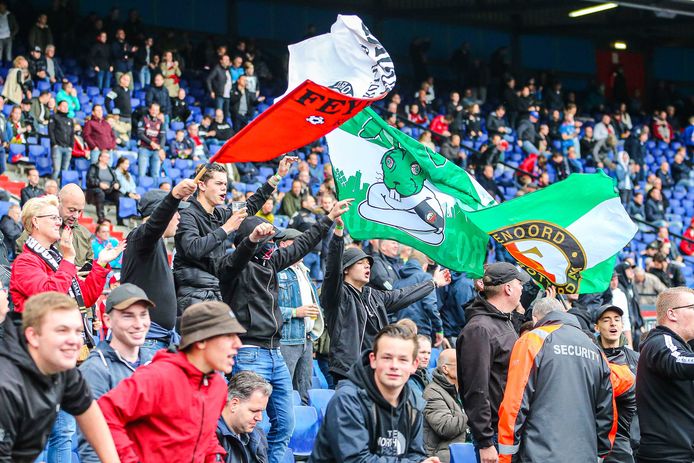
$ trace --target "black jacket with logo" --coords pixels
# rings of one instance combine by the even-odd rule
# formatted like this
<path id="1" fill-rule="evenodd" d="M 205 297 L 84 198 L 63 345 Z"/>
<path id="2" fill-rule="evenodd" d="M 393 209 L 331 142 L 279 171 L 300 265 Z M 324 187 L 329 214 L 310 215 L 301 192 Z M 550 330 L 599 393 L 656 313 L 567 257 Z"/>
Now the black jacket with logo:
<path id="1" fill-rule="evenodd" d="M 68 117 L 66 113 L 61 113 L 56 111 L 49 121 L 49 125 L 48 128 L 51 146 L 56 146 L 72 148 L 74 143 L 74 127 L 73 120 Z"/>
<path id="2" fill-rule="evenodd" d="M 694 351 L 683 339 L 667 327 L 657 326 L 651 332 L 641 347 L 636 384 L 636 400 L 641 432 L 641 438 L 638 454 L 639 462 L 691 463 L 694 459 L 694 381 Z"/>
<path id="3" fill-rule="evenodd" d="M 511 314 L 503 313 L 479 295 L 466 310 L 466 316 L 468 320 L 456 343 L 458 376 L 460 384 L 459 389 L 464 409 L 468 416 L 468 424 L 475 439 L 482 449 L 491 445 L 498 426 L 498 411 L 504 394 L 511 353 L 518 336 Z"/>
<path id="4" fill-rule="evenodd" d="M 240 336 L 244 344 L 267 348 L 278 348 L 283 320 L 282 314 L 278 304 L 279 283 L 277 277 L 278 272 L 296 263 L 312 250 L 328 232 L 333 222 L 326 216 L 300 236 L 288 247 L 275 249 L 272 253 L 262 245 L 254 246 L 248 238 L 256 226 L 266 221 L 256 216 L 251 216 L 245 219 L 236 233 L 235 242 L 238 248 L 235 252 L 216 261 L 215 266 L 220 285 L 222 300 L 232 308 L 238 320 L 248 332 Z M 239 257 L 239 244 L 248 243 L 252 248 L 253 257 L 249 260 Z M 259 254 L 268 252 L 265 256 Z"/>
<path id="5" fill-rule="evenodd" d="M 389 462 L 410 463 L 421 462 L 427 457 L 423 446 L 423 400 L 415 396 L 406 383 L 399 397 L 398 405 L 394 407 L 379 392 L 374 379 L 374 371 L 369 365 L 369 351 L 365 351 L 360 359 L 349 372 L 346 380 L 340 382 L 333 398 L 328 405 L 323 424 L 320 429 L 309 462 Z"/>
<path id="6" fill-rule="evenodd" d="M 5 332 L 0 341 L 0 370 L 3 376 L 0 385 L 0 463 L 33 463 L 44 448 L 60 407 L 72 415 L 80 415 L 88 409 L 92 402 L 91 391 L 78 370 L 74 369 L 48 376 L 41 373 L 28 352 L 25 339 L 9 317 L 4 323 Z"/>
<path id="7" fill-rule="evenodd" d="M 330 337 L 330 371 L 345 376 L 349 370 L 358 360 L 362 351 L 371 348 L 377 332 L 388 324 L 388 313 L 393 313 L 419 300 L 434 290 L 434 284 L 430 280 L 404 288 L 390 291 L 381 291 L 365 285 L 361 291 L 344 282 L 342 267 L 342 259 L 344 248 L 344 237 L 333 236 L 330 242 L 324 281 L 321 290 L 320 299 Z"/>

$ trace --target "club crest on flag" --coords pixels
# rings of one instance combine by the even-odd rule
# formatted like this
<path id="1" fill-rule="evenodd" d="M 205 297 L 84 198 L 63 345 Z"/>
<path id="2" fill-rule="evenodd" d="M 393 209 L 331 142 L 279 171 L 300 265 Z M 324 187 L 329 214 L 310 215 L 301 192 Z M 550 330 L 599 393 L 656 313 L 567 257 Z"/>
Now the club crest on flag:
<path id="1" fill-rule="evenodd" d="M 556 287 L 559 293 L 575 293 L 578 289 L 581 277 L 581 273 L 586 267 L 586 253 L 576 238 L 568 230 L 551 223 L 539 221 L 528 221 L 511 225 L 489 233 L 495 240 L 504 246 L 507 250 L 532 277 L 544 287 L 550 285 Z"/>

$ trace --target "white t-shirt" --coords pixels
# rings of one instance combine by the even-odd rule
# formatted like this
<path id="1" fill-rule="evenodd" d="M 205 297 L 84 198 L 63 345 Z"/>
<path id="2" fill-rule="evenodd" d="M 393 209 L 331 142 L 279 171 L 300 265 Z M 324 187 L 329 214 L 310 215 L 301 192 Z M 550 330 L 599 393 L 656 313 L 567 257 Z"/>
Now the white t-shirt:
<path id="1" fill-rule="evenodd" d="M 626 294 L 619 288 L 617 288 L 612 290 L 612 305 L 616 306 L 623 310 L 624 313 L 622 317 L 623 329 L 626 333 L 631 331 L 631 326 L 628 305 Z"/>

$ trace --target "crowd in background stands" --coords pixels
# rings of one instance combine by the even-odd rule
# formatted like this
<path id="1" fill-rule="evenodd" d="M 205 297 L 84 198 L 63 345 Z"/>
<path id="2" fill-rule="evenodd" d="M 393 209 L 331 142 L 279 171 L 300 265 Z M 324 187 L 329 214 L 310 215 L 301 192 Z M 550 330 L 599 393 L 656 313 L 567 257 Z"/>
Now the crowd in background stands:
<path id="1" fill-rule="evenodd" d="M 328 149 L 322 139 L 271 163 L 207 164 L 205 161 L 283 91 L 283 83 L 250 39 L 219 46 L 211 37 L 194 48 L 186 34 L 150 34 L 134 10 L 121 22 L 117 8 L 106 18 L 80 18 L 63 3 L 27 25 L 0 1 L 0 57 L 5 65 L 0 99 L 1 174 L 8 164 L 26 168 L 27 182 L 10 202 L 2 218 L 2 288 L 10 288 L 12 316 L 2 325 L 4 342 L 14 343 L 0 362 L 28 362 L 50 355 L 37 334 L 51 304 L 40 298 L 43 292 L 57 291 L 72 297 L 55 304 L 61 310 L 82 309 L 79 348 L 82 373 L 102 409 L 119 453 L 133 461 L 144 452 L 165 452 L 167 438 L 207 445 L 180 450 L 202 456 L 227 453 L 228 461 L 281 461 L 297 426 L 292 412 L 292 389 L 310 406 L 314 358 L 328 387 L 335 388 L 339 380 L 348 380 L 329 407 L 321 411 L 322 425 L 312 458 L 321 462 L 366 453 L 407 456 L 415 461 L 449 460 L 448 444 L 472 440 L 483 462 L 496 461 L 495 452 L 509 454 L 517 445 L 515 423 L 501 409 L 509 357 L 517 337 L 545 319 L 545 326 L 570 326 L 590 333 L 598 347 L 580 340 L 584 359 L 597 349 L 637 348 L 647 327 L 643 314 L 658 303 L 658 324 L 673 322 L 684 345 L 694 337 L 687 320 L 672 315 L 691 294 L 668 292 L 668 287 L 694 286 L 694 119 L 690 102 L 659 82 L 647 106 L 636 92 L 629 96 L 626 76 L 616 67 L 608 99 L 604 88 L 593 83 L 584 95 L 563 91 L 560 81 L 545 75 L 515 79 L 499 49 L 487 65 L 465 47 L 455 51 L 451 64 L 455 79 L 442 95 L 426 68 L 425 46 L 415 40 L 410 48 L 417 89 L 403 87 L 376 105 L 390 124 L 417 139 L 477 177 L 479 183 L 501 202 L 556 183 L 573 173 L 602 171 L 614 177 L 622 203 L 641 226 L 637 238 L 621 254 L 608 290 L 601 294 L 572 295 L 558 304 L 550 288 L 546 293 L 512 265 L 514 259 L 499 245 L 490 244 L 485 280 L 442 269 L 420 252 L 390 240 L 352 241 L 340 218 L 350 201 L 338 202 Z M 104 429 L 88 400 L 67 396 L 54 424 L 45 422 L 15 447 L 28 449 L 26 455 L 46 447 L 48 462 L 70 452 L 76 418 L 80 425 Z M 209 382 L 214 423 L 207 423 L 203 433 L 189 436 L 192 428 L 167 419 L 181 411 L 202 406 L 175 386 L 186 379 Z M 79 457 L 94 462 L 95 452 L 108 456 L 111 445 L 90 432 L 79 433 Z M 88 387 L 67 366 L 70 361 L 38 369 L 71 381 L 75 391 Z M 630 456 L 639 438 L 620 422 L 621 452 Z M 409 398 L 398 397 L 405 383 L 427 405 L 422 414 L 412 412 Z M 227 402 L 219 399 L 218 369 L 232 375 Z M 169 390 L 173 394 L 132 401 L 138 391 Z M 55 419 L 55 405 L 48 402 L 35 404 L 47 418 Z M 93 204 L 98 225 L 84 220 L 85 203 Z M 267 406 L 267 437 L 254 428 Z M 609 451 L 604 436 L 591 448 L 603 457 Z M 129 381 L 131 374 L 154 357 L 153 367 Z M 112 236 L 127 223 L 127 243 Z M 21 331 L 6 326 L 24 314 Z M 174 238 L 175 256 L 166 251 L 165 239 Z M 207 171 L 196 184 L 190 180 L 203 166 Z M 376 408 L 360 418 L 349 410 Z M 429 355 L 443 351 L 430 370 Z M 179 354 L 160 351 L 177 343 Z M 416 355 L 402 354 L 413 344 Z M 13 410 L 13 420 L 28 410 Z M 387 362 L 399 361 L 396 373 Z"/>

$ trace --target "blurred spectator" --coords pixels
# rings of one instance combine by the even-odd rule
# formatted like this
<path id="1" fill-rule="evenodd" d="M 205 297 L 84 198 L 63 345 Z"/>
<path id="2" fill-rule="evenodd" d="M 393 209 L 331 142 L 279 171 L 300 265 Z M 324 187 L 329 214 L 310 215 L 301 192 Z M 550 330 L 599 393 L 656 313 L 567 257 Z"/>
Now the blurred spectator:
<path id="1" fill-rule="evenodd" d="M 129 122 L 125 122 L 120 119 L 120 111 L 116 108 L 114 108 L 112 113 L 106 116 L 106 120 L 113 130 L 116 140 L 117 145 L 122 146 L 126 146 L 130 140 L 131 126 Z"/>
<path id="2" fill-rule="evenodd" d="M 97 225 L 94 237 L 91 243 L 95 258 L 98 258 L 101 252 L 105 249 L 112 249 L 119 245 L 118 240 L 110 236 L 111 223 L 107 221 L 103 221 Z M 122 254 L 119 254 L 116 258 L 109 263 L 112 269 L 120 269 L 122 266 Z M 147 330 L 145 329 L 141 336 L 143 340 Z"/>
<path id="3" fill-rule="evenodd" d="M 663 284 L 669 288 L 686 285 L 685 279 L 679 266 L 673 265 L 670 264 L 666 255 L 659 252 L 654 257 L 648 272 L 656 276 Z"/>
<path id="4" fill-rule="evenodd" d="M 192 154 L 193 160 L 207 160 L 208 154 L 208 149 L 199 134 L 198 124 L 194 123 L 190 123 L 187 127 L 187 136 L 186 140 L 187 144 L 192 150 Z"/>
<path id="5" fill-rule="evenodd" d="M 7 250 L 7 257 L 10 261 L 14 260 L 15 254 L 14 252 L 15 248 L 15 243 L 23 231 L 23 227 L 20 220 L 21 212 L 20 206 L 16 204 L 11 204 L 6 214 L 0 220 L 0 229 L 4 237 L 4 243 Z"/>
<path id="6" fill-rule="evenodd" d="M 141 87 L 144 88 L 150 84 L 153 68 L 153 57 L 154 53 L 153 42 L 153 38 L 150 36 L 145 39 L 142 47 L 141 47 L 135 52 L 134 59 L 135 70 L 138 72 L 138 77 Z"/>
<path id="7" fill-rule="evenodd" d="M 494 168 L 491 164 L 487 164 L 482 167 L 481 172 L 477 177 L 478 182 L 489 194 L 495 198 L 500 201 L 504 201 L 506 199 L 504 194 L 499 186 L 494 179 Z"/>
<path id="8" fill-rule="evenodd" d="M 424 113 L 420 112 L 420 106 L 416 103 L 414 103 L 409 106 L 408 120 L 416 124 L 424 125 L 428 124 L 428 116 Z"/>
<path id="9" fill-rule="evenodd" d="M 160 67 L 164 80 L 163 84 L 168 92 L 170 98 L 176 98 L 178 94 L 181 71 L 178 61 L 174 59 L 172 50 L 163 51 L 162 60 Z"/>
<path id="10" fill-rule="evenodd" d="M 625 151 L 621 151 L 618 155 L 618 162 L 616 168 L 617 186 L 622 204 L 627 205 L 631 203 L 632 192 L 634 188 L 635 178 L 633 178 L 631 170 L 629 154 Z"/>
<path id="11" fill-rule="evenodd" d="M 233 57 L 229 70 L 231 75 L 232 80 L 232 84 L 235 84 L 242 75 L 244 75 L 243 61 L 243 57 L 237 55 Z"/>
<path id="12" fill-rule="evenodd" d="M 117 108 L 120 120 L 126 124 L 130 122 L 133 113 L 131 102 L 132 90 L 128 89 L 131 84 L 131 78 L 129 74 L 121 74 L 118 80 L 118 85 L 110 92 L 105 96 L 110 102 L 107 107 L 111 113 L 114 113 Z"/>
<path id="13" fill-rule="evenodd" d="M 648 193 L 645 207 L 646 221 L 647 221 L 659 226 L 665 222 L 665 206 L 663 202 L 662 193 L 661 189 L 652 188 Z"/>
<path id="14" fill-rule="evenodd" d="M 657 296 L 668 287 L 655 275 L 649 272 L 646 272 L 642 267 L 636 267 L 634 270 L 634 287 L 638 296 L 638 301 L 640 306 L 655 306 Z"/>
<path id="15" fill-rule="evenodd" d="M 89 65 L 97 73 L 97 85 L 100 90 L 104 88 L 109 88 L 111 84 L 111 73 L 113 69 L 111 53 L 111 46 L 107 42 L 107 33 L 103 31 L 97 35 L 95 43 L 92 44 L 89 54 Z"/>
<path id="16" fill-rule="evenodd" d="M 689 125 L 685 128 L 683 138 L 686 147 L 690 156 L 694 155 L 694 116 L 691 116 L 688 121 Z"/>
<path id="17" fill-rule="evenodd" d="M 644 220 L 646 215 L 645 209 L 644 205 L 643 192 L 639 190 L 633 192 L 633 196 L 631 201 L 626 207 L 627 212 L 630 216 Z"/>
<path id="18" fill-rule="evenodd" d="M 68 115 L 68 101 L 62 100 L 56 105 L 56 111 L 50 120 L 48 130 L 52 148 L 53 169 L 52 178 L 57 179 L 62 176 L 62 171 L 68 170 L 72 154 L 74 139 L 74 130 L 73 121 Z"/>
<path id="19" fill-rule="evenodd" d="M 275 202 L 274 198 L 271 195 L 266 201 L 261 208 L 255 215 L 260 217 L 266 220 L 270 223 L 274 223 L 274 214 L 273 214 Z"/>
<path id="20" fill-rule="evenodd" d="M 222 109 L 224 114 L 225 119 L 230 117 L 230 100 L 233 84 L 231 75 L 229 68 L 231 64 L 229 56 L 225 54 L 219 58 L 219 62 L 215 65 L 206 79 L 206 84 L 208 92 L 215 103 L 215 109 Z M 238 126 L 234 128 L 238 131 Z"/>
<path id="21" fill-rule="evenodd" d="M 518 126 L 517 132 L 518 140 L 518 145 L 522 147 L 525 152 L 529 154 L 534 153 L 539 153 L 540 152 L 536 146 L 539 144 L 539 137 L 536 129 L 536 125 L 539 119 L 539 113 L 533 111 L 529 113 L 529 117 L 521 120 Z"/>
<path id="22" fill-rule="evenodd" d="M 130 161 L 127 157 L 123 156 L 117 160 L 115 168 L 116 179 L 120 186 L 120 191 L 122 195 L 140 201 L 140 196 L 137 192 L 137 188 L 133 176 L 129 173 Z"/>
<path id="23" fill-rule="evenodd" d="M 432 132 L 445 137 L 450 137 L 451 134 L 450 129 L 450 124 L 454 121 L 450 115 L 445 115 L 441 114 L 433 118 L 431 123 L 430 128 Z"/>
<path id="24" fill-rule="evenodd" d="M 256 96 L 260 96 L 260 86 L 258 78 L 255 74 L 255 69 L 253 63 L 247 60 L 244 64 L 244 73 L 242 74 L 246 76 L 246 87 L 249 92 L 256 94 Z"/>
<path id="25" fill-rule="evenodd" d="M 475 142 L 482 134 L 480 111 L 480 107 L 479 104 L 473 104 L 468 107 L 467 112 L 466 118 L 464 122 L 466 129 L 465 135 L 469 137 Z"/>
<path id="26" fill-rule="evenodd" d="M 225 463 L 245 462 L 250 463 L 263 463 L 267 461 L 268 444 L 264 433 L 257 426 L 261 421 L 268 402 L 269 397 L 272 393 L 272 387 L 265 379 L 253 372 L 247 371 L 233 376 L 229 381 L 227 391 L 227 402 L 218 421 L 216 434 L 221 445 L 227 453 Z"/>
<path id="27" fill-rule="evenodd" d="M 234 130 L 225 117 L 222 109 L 216 109 L 214 119 L 210 126 L 210 130 L 213 132 L 212 135 L 207 135 L 212 137 L 219 142 L 223 142 L 229 139 L 234 134 Z"/>
<path id="28" fill-rule="evenodd" d="M 171 113 L 171 120 L 174 121 L 186 122 L 191 115 L 191 111 L 186 100 L 186 92 L 184 88 L 179 88 L 178 92 L 175 98 L 172 98 L 171 105 L 172 106 Z"/>
<path id="29" fill-rule="evenodd" d="M 19 105 L 24 98 L 31 98 L 31 94 L 34 87 L 28 67 L 28 61 L 21 55 L 14 58 L 12 67 L 8 72 L 6 76 L 2 91 L 2 95 L 5 99 L 10 101 L 13 105 Z"/>
<path id="30" fill-rule="evenodd" d="M 101 152 L 106 151 L 109 155 L 109 166 L 112 162 L 110 152 L 116 148 L 116 138 L 113 130 L 109 123 L 103 118 L 103 107 L 98 104 L 93 106 L 91 118 L 84 123 L 83 136 L 84 140 L 91 151 L 91 164 L 97 164 Z"/>
<path id="31" fill-rule="evenodd" d="M 48 91 L 42 91 L 38 97 L 32 98 L 30 112 L 34 120 L 37 124 L 36 130 L 47 135 L 47 128 L 50 117 L 50 111 L 48 104 L 51 98 L 51 93 Z"/>
<path id="32" fill-rule="evenodd" d="M 436 292 L 433 292 L 406 307 L 399 310 L 396 315 L 397 319 L 409 318 L 417 325 L 419 334 L 429 339 L 429 354 L 431 354 L 431 339 L 434 339 L 434 347 L 439 347 L 444 339 L 444 335 L 441 318 L 437 304 Z M 393 282 L 393 288 L 403 288 L 433 279 L 428 269 L 435 267 L 433 261 L 420 251 L 413 250 L 409 258 L 399 271 L 400 278 Z M 426 384 L 419 389 L 421 394 Z M 372 276 L 376 266 L 376 260 L 373 267 Z M 420 348 L 426 346 L 420 342 Z M 422 363 L 423 357 L 419 362 Z"/>
<path id="33" fill-rule="evenodd" d="M 663 161 L 660 165 L 659 169 L 657 170 L 656 175 L 661 181 L 663 189 L 670 189 L 675 183 L 670 172 L 670 165 L 667 161 Z"/>
<path id="34" fill-rule="evenodd" d="M 21 109 L 21 117 L 22 123 L 28 130 L 25 135 L 29 137 L 35 136 L 37 133 L 37 129 L 38 125 L 31 112 L 31 99 L 26 98 L 22 100 L 20 107 Z"/>
<path id="35" fill-rule="evenodd" d="M 37 169 L 31 168 L 27 174 L 27 182 L 26 186 L 21 189 L 20 196 L 20 206 L 23 207 L 26 202 L 30 199 L 36 197 L 42 196 L 44 193 L 42 189 L 38 187 L 39 181 L 39 174 Z"/>
<path id="36" fill-rule="evenodd" d="M 672 126 L 670 124 L 667 119 L 667 115 L 665 111 L 658 110 L 654 112 L 651 128 L 655 139 L 662 141 L 669 144 L 672 140 L 673 134 Z"/>
<path id="37" fill-rule="evenodd" d="M 549 163 L 554 169 L 555 173 L 555 177 L 554 181 L 559 181 L 563 180 L 567 178 L 571 172 L 568 160 L 561 152 L 557 151 L 552 154 Z M 576 153 L 573 146 L 571 146 L 572 152 Z M 568 156 L 568 149 L 567 154 Z"/>
<path id="38" fill-rule="evenodd" d="M 75 117 L 75 113 L 81 109 L 80 103 L 77 97 L 77 92 L 73 85 L 69 80 L 63 81 L 61 90 L 57 93 L 56 98 L 56 103 L 59 104 L 63 101 L 66 101 L 68 103 L 68 107 L 67 116 L 72 119 Z"/>
<path id="39" fill-rule="evenodd" d="M 493 135 L 498 134 L 502 136 L 508 136 L 512 133 L 512 129 L 507 123 L 505 117 L 506 112 L 506 108 L 502 105 L 498 105 L 495 110 L 495 111 L 489 114 L 487 120 L 486 126 L 490 139 Z"/>
<path id="40" fill-rule="evenodd" d="M 550 88 L 546 89 L 545 96 L 544 94 L 546 108 L 550 111 L 561 111 L 564 107 L 564 99 L 562 89 L 562 85 L 560 81 L 555 81 Z"/>
<path id="41" fill-rule="evenodd" d="M 0 4 L 0 64 L 6 64 L 11 62 L 12 58 L 13 41 L 19 31 L 19 27 L 14 14 L 7 10 L 7 2 L 3 0 Z"/>
<path id="42" fill-rule="evenodd" d="M 417 367 L 415 371 L 410 376 L 407 383 L 412 393 L 416 397 L 421 399 L 424 389 L 431 383 L 431 375 L 428 370 L 432 349 L 431 337 L 418 334 L 417 337 L 418 342 Z"/>
<path id="43" fill-rule="evenodd" d="M 230 102 L 231 114 L 234 130 L 237 132 L 247 125 L 253 117 L 256 105 L 265 100 L 265 96 L 259 96 L 246 90 L 246 80 L 245 76 L 241 75 L 236 82 L 235 86 L 230 93 Z"/>
<path id="44" fill-rule="evenodd" d="M 437 366 L 433 373 L 432 381 L 424 390 L 423 397 L 426 402 L 424 410 L 424 441 L 427 454 L 438 457 L 441 463 L 449 463 L 450 459 L 449 445 L 455 443 L 462 443 L 466 441 L 467 417 L 463 410 L 458 393 L 458 386 L 456 354 L 454 349 L 446 349 L 440 353 Z"/>
<path id="45" fill-rule="evenodd" d="M 58 186 L 57 182 L 53 179 L 47 179 L 44 184 L 44 196 L 47 195 L 57 195 L 58 193 Z"/>
<path id="46" fill-rule="evenodd" d="M 148 174 L 152 177 L 157 178 L 160 176 L 162 162 L 166 157 L 163 147 L 165 142 L 165 132 L 163 122 L 159 116 L 160 107 L 158 103 L 154 102 L 149 106 L 149 111 L 138 124 L 138 179 Z"/>
<path id="47" fill-rule="evenodd" d="M 580 143 L 579 136 L 581 123 L 576 121 L 572 112 L 569 112 L 567 107 L 567 110 L 564 114 L 564 120 L 560 127 L 560 134 L 562 142 L 562 151 L 566 152 L 569 146 L 573 146 L 579 155 L 580 153 Z M 596 125 L 595 136 L 599 143 L 598 130 Z"/>
<path id="48" fill-rule="evenodd" d="M 694 187 L 694 179 L 691 178 L 691 174 L 692 170 L 691 166 L 686 163 L 686 147 L 682 147 L 678 149 L 670 166 L 672 177 L 675 185 L 682 185 L 690 188 Z"/>
<path id="49" fill-rule="evenodd" d="M 455 133 L 443 143 L 440 150 L 440 154 L 450 161 L 462 167 L 465 167 L 465 161 L 466 157 L 464 152 L 461 148 L 461 138 L 459 134 Z"/>
<path id="50" fill-rule="evenodd" d="M 20 106 L 14 106 L 11 110 L 6 124 L 5 137 L 5 141 L 9 144 L 26 144 L 26 138 L 31 129 L 30 127 L 24 124 L 21 118 L 22 114 Z M 11 162 L 17 162 L 17 159 L 10 159 Z"/>
<path id="51" fill-rule="evenodd" d="M 153 103 L 157 103 L 161 113 L 168 117 L 171 113 L 171 103 L 168 90 L 164 86 L 164 76 L 160 74 L 156 74 L 153 78 L 153 84 L 146 90 L 145 102 L 148 108 Z"/>
<path id="52" fill-rule="evenodd" d="M 682 240 L 680 244 L 680 250 L 684 256 L 690 256 L 694 255 L 694 217 L 693 217 L 688 227 L 683 234 L 684 238 L 687 238 L 689 241 Z"/>
<path id="53" fill-rule="evenodd" d="M 116 206 L 116 213 L 118 225 L 123 225 L 122 219 L 118 215 L 121 194 L 120 189 L 116 174 L 110 166 L 110 155 L 108 151 L 101 151 L 98 157 L 98 161 L 90 166 L 87 175 L 87 202 L 96 206 L 96 211 L 99 222 L 105 219 L 104 205 L 107 200 Z"/>
<path id="54" fill-rule="evenodd" d="M 293 180 L 290 191 L 285 194 L 282 200 L 280 209 L 280 213 L 289 217 L 292 217 L 301 207 L 301 197 L 302 183 L 298 180 Z"/>
<path id="55" fill-rule="evenodd" d="M 132 74 L 133 66 L 133 54 L 138 51 L 138 46 L 133 46 L 126 41 L 125 30 L 118 28 L 115 33 L 115 41 L 111 43 L 111 56 L 116 80 L 120 82 L 120 78 L 123 74 L 127 74 L 130 78 L 128 87 L 131 92 L 133 88 Z"/>
<path id="56" fill-rule="evenodd" d="M 53 36 L 50 28 L 48 25 L 48 17 L 44 12 L 38 16 L 36 23 L 29 29 L 28 41 L 29 47 L 32 48 L 39 47 L 43 52 L 48 44 L 54 43 Z"/>
<path id="57" fill-rule="evenodd" d="M 30 50 L 28 60 L 28 66 L 29 72 L 32 78 L 35 82 L 42 81 L 48 81 L 47 70 L 47 63 L 45 59 L 42 55 L 42 48 L 36 47 Z"/>
<path id="58" fill-rule="evenodd" d="M 59 60 L 55 56 L 55 45 L 49 44 L 45 50 L 45 57 L 47 69 L 47 74 L 50 82 L 54 83 L 62 81 L 65 77 L 61 66 Z"/>
<path id="59" fill-rule="evenodd" d="M 424 130 L 421 134 L 418 140 L 420 144 L 421 144 L 430 149 L 433 151 L 436 151 L 436 147 L 432 139 L 432 134 L 429 130 Z"/>
<path id="60" fill-rule="evenodd" d="M 396 286 L 396 282 L 401 278 L 400 273 L 403 263 L 399 257 L 399 250 L 400 244 L 396 241 L 388 239 L 382 240 L 371 240 L 373 250 L 372 255 L 372 263 L 370 271 L 371 275 L 369 285 L 377 289 L 384 290 L 393 290 Z M 404 314 L 403 316 L 397 318 L 405 318 Z"/>

